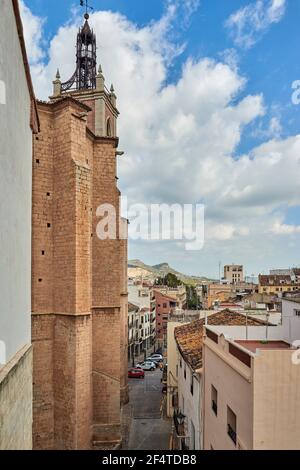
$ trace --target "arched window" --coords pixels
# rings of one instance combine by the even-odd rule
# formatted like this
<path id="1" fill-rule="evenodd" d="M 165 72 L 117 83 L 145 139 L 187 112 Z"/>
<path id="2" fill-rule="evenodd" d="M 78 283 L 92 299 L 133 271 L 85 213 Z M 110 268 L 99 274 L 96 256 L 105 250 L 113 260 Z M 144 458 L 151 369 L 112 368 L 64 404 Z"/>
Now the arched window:
<path id="1" fill-rule="evenodd" d="M 111 121 L 109 117 L 107 120 L 107 136 L 110 137 L 112 136 Z"/>

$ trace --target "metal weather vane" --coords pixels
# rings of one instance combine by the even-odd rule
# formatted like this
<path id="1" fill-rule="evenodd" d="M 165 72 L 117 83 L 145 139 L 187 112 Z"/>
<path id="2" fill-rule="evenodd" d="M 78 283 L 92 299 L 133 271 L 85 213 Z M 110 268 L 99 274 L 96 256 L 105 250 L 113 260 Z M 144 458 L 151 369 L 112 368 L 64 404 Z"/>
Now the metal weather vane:
<path id="1" fill-rule="evenodd" d="M 86 20 L 87 19 L 89 18 L 89 14 L 88 12 L 89 10 L 93 11 L 94 9 L 93 7 L 88 4 L 88 0 L 80 0 L 80 4 L 83 8 L 85 6 L 86 11 L 85 16 Z"/>

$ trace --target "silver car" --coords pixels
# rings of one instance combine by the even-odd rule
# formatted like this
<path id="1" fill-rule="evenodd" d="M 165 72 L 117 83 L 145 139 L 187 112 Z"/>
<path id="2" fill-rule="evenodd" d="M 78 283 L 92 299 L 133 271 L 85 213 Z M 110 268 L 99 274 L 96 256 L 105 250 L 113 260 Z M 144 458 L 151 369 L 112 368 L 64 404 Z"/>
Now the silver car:
<path id="1" fill-rule="evenodd" d="M 156 366 L 154 362 L 146 361 L 144 362 L 139 364 L 135 367 L 143 369 L 145 371 L 154 371 L 156 368 Z"/>

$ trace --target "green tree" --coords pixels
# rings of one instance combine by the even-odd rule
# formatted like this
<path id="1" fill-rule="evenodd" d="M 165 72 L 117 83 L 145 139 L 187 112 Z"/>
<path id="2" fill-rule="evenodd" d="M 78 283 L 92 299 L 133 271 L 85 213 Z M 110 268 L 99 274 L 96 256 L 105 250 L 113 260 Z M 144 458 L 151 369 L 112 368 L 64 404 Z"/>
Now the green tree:
<path id="1" fill-rule="evenodd" d="M 158 286 L 166 286 L 170 288 L 176 288 L 181 285 L 182 285 L 182 282 L 177 277 L 177 276 L 172 273 L 168 273 L 168 274 L 162 277 L 157 278 L 155 282 L 155 285 Z"/>

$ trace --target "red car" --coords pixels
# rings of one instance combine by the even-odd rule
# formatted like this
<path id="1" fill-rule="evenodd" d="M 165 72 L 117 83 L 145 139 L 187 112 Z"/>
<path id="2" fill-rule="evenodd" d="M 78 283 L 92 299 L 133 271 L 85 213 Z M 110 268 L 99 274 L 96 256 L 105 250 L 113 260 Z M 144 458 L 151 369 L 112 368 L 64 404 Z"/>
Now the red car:
<path id="1" fill-rule="evenodd" d="M 128 372 L 128 378 L 135 378 L 144 379 L 145 375 L 145 372 L 141 369 L 135 368 L 131 368 Z"/>

